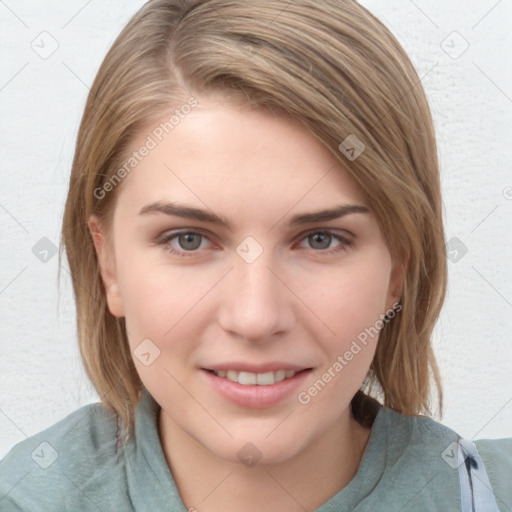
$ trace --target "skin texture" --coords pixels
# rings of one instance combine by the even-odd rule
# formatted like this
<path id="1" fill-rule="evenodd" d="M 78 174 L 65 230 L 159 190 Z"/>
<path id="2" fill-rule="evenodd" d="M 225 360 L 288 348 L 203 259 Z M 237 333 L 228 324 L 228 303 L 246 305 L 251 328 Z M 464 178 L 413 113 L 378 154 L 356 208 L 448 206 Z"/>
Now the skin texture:
<path id="1" fill-rule="evenodd" d="M 358 334 L 375 324 L 400 295 L 401 277 L 372 213 L 352 213 L 334 220 L 289 226 L 291 216 L 348 205 L 367 206 L 354 182 L 324 146 L 297 124 L 264 113 L 242 109 L 219 97 L 199 98 L 199 105 L 139 163 L 120 185 L 112 226 L 104 226 L 93 216 L 89 221 L 102 269 L 111 314 L 125 317 L 132 352 L 146 338 L 161 351 L 148 367 L 133 357 L 143 383 L 162 408 L 159 427 L 163 450 L 185 505 L 198 511 L 231 510 L 312 510 L 345 486 L 355 475 L 370 433 L 353 419 L 349 405 L 367 372 L 376 348 L 377 335 L 305 405 L 297 401 L 298 392 L 306 390 L 347 351 Z M 233 404 L 210 386 L 201 368 L 225 362 L 240 361 L 261 364 L 277 361 L 312 369 L 301 387 L 273 406 L 254 409 Z M 140 214 L 142 207 L 159 202 L 202 209 L 228 220 L 230 228 L 162 213 Z M 175 234 L 176 230 L 200 232 L 200 246 L 187 254 L 178 236 L 161 245 L 155 241 L 163 234 Z M 251 252 L 259 246 L 264 251 L 250 264 L 235 249 L 250 235 L 259 245 L 243 246 Z M 252 468 L 242 464 L 237 454 L 247 444 L 262 457 Z M 329 230 L 344 237 L 349 243 L 326 237 L 308 235 Z M 133 149 L 141 147 L 154 125 L 150 126 L 133 141 Z M 172 254 L 171 248 L 185 255 Z"/>

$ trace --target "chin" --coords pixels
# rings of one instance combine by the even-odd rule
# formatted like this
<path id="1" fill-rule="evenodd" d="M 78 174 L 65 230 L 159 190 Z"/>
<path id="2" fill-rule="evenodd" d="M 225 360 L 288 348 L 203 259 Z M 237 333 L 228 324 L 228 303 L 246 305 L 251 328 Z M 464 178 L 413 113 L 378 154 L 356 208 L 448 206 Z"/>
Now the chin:
<path id="1" fill-rule="evenodd" d="M 290 425 L 286 428 L 278 426 L 282 418 L 277 420 L 273 417 L 271 428 L 266 424 L 255 427 L 253 419 L 249 428 L 231 428 L 226 424 L 228 431 L 234 436 L 231 438 L 226 435 L 210 437 L 195 438 L 204 448 L 214 456 L 227 462 L 238 464 L 250 468 L 255 466 L 280 464 L 296 457 L 308 444 L 314 440 L 314 432 L 299 430 L 296 426 Z"/>
<path id="2" fill-rule="evenodd" d="M 280 464 L 294 458 L 298 453 L 300 448 L 289 444 L 284 444 L 280 441 L 275 443 L 264 439 L 252 439 L 248 437 L 244 440 L 233 441 L 224 447 L 217 446 L 212 447 L 211 453 L 215 456 L 228 462 L 251 468 L 257 465 L 261 467 L 262 465 L 270 466 Z"/>

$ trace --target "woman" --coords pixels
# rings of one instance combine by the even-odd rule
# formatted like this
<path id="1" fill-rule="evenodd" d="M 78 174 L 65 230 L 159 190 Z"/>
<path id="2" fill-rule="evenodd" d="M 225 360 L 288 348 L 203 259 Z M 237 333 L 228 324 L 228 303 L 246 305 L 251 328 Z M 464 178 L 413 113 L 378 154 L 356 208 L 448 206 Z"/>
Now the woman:
<path id="1" fill-rule="evenodd" d="M 73 279 L 82 359 L 103 404 L 85 407 L 45 431 L 16 446 L 0 465 L 2 510 L 266 510 L 507 510 L 511 508 L 512 440 L 469 442 L 430 418 L 433 390 L 442 409 L 442 390 L 430 338 L 445 295 L 446 269 L 436 145 L 428 104 L 412 64 L 388 30 L 359 4 L 346 1 L 294 1 L 157 0 L 148 2 L 127 25 L 109 51 L 92 86 L 79 131 L 63 225 L 63 239 Z"/>

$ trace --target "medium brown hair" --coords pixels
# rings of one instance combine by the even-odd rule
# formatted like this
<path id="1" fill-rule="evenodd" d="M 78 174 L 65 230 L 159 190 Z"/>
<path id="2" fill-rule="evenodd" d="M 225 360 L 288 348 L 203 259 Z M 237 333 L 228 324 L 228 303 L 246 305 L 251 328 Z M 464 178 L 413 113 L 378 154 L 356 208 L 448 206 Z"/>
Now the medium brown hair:
<path id="1" fill-rule="evenodd" d="M 431 414 L 431 377 L 438 392 L 438 406 L 442 412 L 442 392 L 440 378 L 431 343 L 431 335 L 445 296 L 446 266 L 437 152 L 431 114 L 419 78 L 408 57 L 390 31 L 362 6 L 350 0 L 214 0 L 151 0 L 138 11 L 116 39 L 102 63 L 90 91 L 79 130 L 63 222 L 63 238 L 76 298 L 78 338 L 85 368 L 102 401 L 119 415 L 127 427 L 131 428 L 142 385 L 131 358 L 124 319 L 114 317 L 108 309 L 98 261 L 87 222 L 92 213 L 108 225 L 122 183 L 100 198 L 98 193 L 125 162 L 135 134 L 192 98 L 218 93 L 249 108 L 258 109 L 295 120 L 326 146 L 357 182 L 379 224 L 393 258 L 403 263 L 404 275 L 400 314 L 384 325 L 368 376 L 354 399 L 360 413 L 372 395 L 388 407 L 406 415 Z M 340 151 L 340 144 L 350 135 L 366 146 L 360 156 Z"/>

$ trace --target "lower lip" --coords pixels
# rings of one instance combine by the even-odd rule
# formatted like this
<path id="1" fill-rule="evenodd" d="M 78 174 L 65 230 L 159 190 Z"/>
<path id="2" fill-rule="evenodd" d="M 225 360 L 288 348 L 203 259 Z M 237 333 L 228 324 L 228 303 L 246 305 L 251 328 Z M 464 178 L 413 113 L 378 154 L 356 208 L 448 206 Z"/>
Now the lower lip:
<path id="1" fill-rule="evenodd" d="M 292 377 L 271 385 L 245 385 L 233 382 L 225 378 L 219 377 L 209 371 L 202 369 L 201 371 L 212 387 L 224 397 L 238 405 L 243 407 L 255 409 L 260 409 L 276 405 L 290 395 L 299 388 L 311 371 L 312 370 L 305 370 L 298 373 Z"/>

